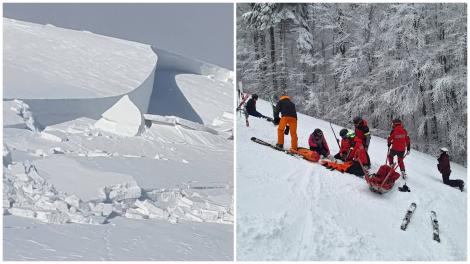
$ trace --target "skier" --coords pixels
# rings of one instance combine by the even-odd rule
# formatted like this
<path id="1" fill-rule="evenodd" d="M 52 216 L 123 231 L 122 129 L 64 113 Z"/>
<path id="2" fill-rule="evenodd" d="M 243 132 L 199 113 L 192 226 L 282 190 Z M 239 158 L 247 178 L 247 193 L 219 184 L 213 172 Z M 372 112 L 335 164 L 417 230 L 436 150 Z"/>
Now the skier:
<path id="1" fill-rule="evenodd" d="M 406 149 L 406 155 L 410 154 L 410 139 L 406 131 L 403 127 L 402 123 L 400 119 L 394 119 L 392 122 L 392 130 L 388 138 L 388 145 L 389 153 L 388 158 L 389 164 L 393 164 L 394 156 L 398 156 L 398 162 L 401 172 L 402 178 L 406 178 L 405 166 L 403 161 Z"/>
<path id="2" fill-rule="evenodd" d="M 354 125 L 355 127 L 355 131 L 356 137 L 357 137 L 361 140 L 364 147 L 367 153 L 369 147 L 370 139 L 371 138 L 369 128 L 367 124 L 367 121 L 365 120 L 360 116 L 356 116 L 353 120 Z"/>
<path id="3" fill-rule="evenodd" d="M 346 157 L 346 161 L 351 161 L 352 165 L 345 171 L 358 176 L 363 176 L 365 173 L 363 167 L 370 167 L 370 161 L 361 139 L 357 137 L 354 132 L 348 132 L 347 136 L 350 144 L 348 156 Z"/>
<path id="4" fill-rule="evenodd" d="M 310 136 L 308 142 L 310 149 L 310 150 L 315 151 L 319 154 L 330 159 L 331 159 L 330 155 L 330 151 L 327 143 L 321 130 L 317 128 L 314 131 Z"/>
<path id="5" fill-rule="evenodd" d="M 441 150 L 441 154 L 438 158 L 438 162 L 437 167 L 439 171 L 442 175 L 443 183 L 452 187 L 458 187 L 462 192 L 464 189 L 464 181 L 462 180 L 450 180 L 449 177 L 451 173 L 449 158 L 448 154 L 448 149 L 444 147 L 439 150 Z"/>
<path id="6" fill-rule="evenodd" d="M 273 121 L 272 118 L 265 116 L 260 113 L 256 110 L 256 102 L 258 98 L 258 96 L 257 94 L 253 94 L 246 104 L 245 108 L 248 115 L 254 116 L 255 117 L 267 119 L 269 122 Z"/>
<path id="7" fill-rule="evenodd" d="M 286 95 L 282 95 L 276 105 L 274 116 L 274 122 L 279 124 L 277 129 L 278 133 L 278 141 L 275 147 L 283 148 L 284 140 L 284 130 L 288 124 L 290 128 L 291 138 L 291 149 L 297 151 L 297 145 L 298 141 L 296 127 L 297 129 L 297 117 L 295 104 L 291 102 L 289 97 Z M 283 114 L 281 118 L 279 118 L 279 113 Z"/>
<path id="8" fill-rule="evenodd" d="M 340 149 L 338 153 L 333 157 L 336 159 L 340 159 L 338 160 L 346 161 L 346 158 L 349 150 L 350 144 L 347 136 L 348 132 L 348 130 L 343 128 L 339 133 L 341 138 Z"/>

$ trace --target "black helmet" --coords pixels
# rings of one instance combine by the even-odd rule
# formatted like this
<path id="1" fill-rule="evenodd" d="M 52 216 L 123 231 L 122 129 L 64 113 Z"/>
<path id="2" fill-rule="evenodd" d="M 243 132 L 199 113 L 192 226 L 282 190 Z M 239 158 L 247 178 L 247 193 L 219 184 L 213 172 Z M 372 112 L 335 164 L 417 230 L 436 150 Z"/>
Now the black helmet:
<path id="1" fill-rule="evenodd" d="M 397 118 L 396 118 L 392 120 L 392 123 L 395 124 L 400 124 L 401 122 L 401 120 Z"/>
<path id="2" fill-rule="evenodd" d="M 358 124 L 362 119 L 362 117 L 360 116 L 356 116 L 355 118 L 354 116 L 353 122 L 354 124 Z"/>
<path id="3" fill-rule="evenodd" d="M 339 135 L 342 137 L 340 138 L 345 138 L 347 136 L 348 130 L 349 129 L 342 128 L 344 129 L 340 130 Z"/>
<path id="4" fill-rule="evenodd" d="M 257 94 L 253 94 L 252 97 L 253 99 L 257 100 L 258 99 L 258 95 Z"/>
<path id="5" fill-rule="evenodd" d="M 317 129 L 319 128 L 315 129 L 313 133 L 315 136 L 319 136 L 319 137 L 323 136 L 323 132 L 319 129 Z"/>

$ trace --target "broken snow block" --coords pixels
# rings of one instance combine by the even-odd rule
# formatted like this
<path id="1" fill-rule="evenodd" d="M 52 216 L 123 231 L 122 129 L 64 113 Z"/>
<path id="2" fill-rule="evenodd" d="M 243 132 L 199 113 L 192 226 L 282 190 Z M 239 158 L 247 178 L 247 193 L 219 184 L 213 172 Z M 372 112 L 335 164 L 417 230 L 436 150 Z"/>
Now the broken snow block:
<path id="1" fill-rule="evenodd" d="M 57 224 L 65 224 L 65 223 L 69 222 L 69 218 L 67 214 L 62 212 L 54 211 L 37 211 L 36 218 L 41 221 L 46 223 Z"/>
<path id="2" fill-rule="evenodd" d="M 200 210 L 201 218 L 207 221 L 216 221 L 219 217 L 219 213 L 218 211 L 202 209 Z"/>
<path id="3" fill-rule="evenodd" d="M 41 199 L 37 201 L 36 201 L 34 205 L 35 208 L 38 209 L 49 211 L 53 211 L 57 209 L 56 205 L 53 202 L 46 199 Z"/>
<path id="4" fill-rule="evenodd" d="M 13 175 L 21 174 L 25 174 L 26 173 L 24 165 L 21 163 L 14 163 L 9 166 L 9 168 L 10 170 Z"/>
<path id="5" fill-rule="evenodd" d="M 67 213 L 68 217 L 69 217 L 69 221 L 72 223 L 87 224 L 91 221 L 90 220 L 88 217 L 78 213 L 74 212 L 69 212 L 71 213 Z"/>
<path id="6" fill-rule="evenodd" d="M 88 224 L 97 225 L 104 224 L 106 221 L 106 217 L 102 216 L 96 216 L 92 215 L 87 217 L 88 221 Z"/>
<path id="7" fill-rule="evenodd" d="M 186 212 L 185 215 L 188 220 L 198 222 L 204 222 L 202 221 L 204 220 L 199 217 L 195 215 L 188 212 Z"/>
<path id="8" fill-rule="evenodd" d="M 64 199 L 66 203 L 73 207 L 78 208 L 79 208 L 80 204 L 80 198 L 75 195 L 72 195 L 68 196 Z"/>
<path id="9" fill-rule="evenodd" d="M 178 205 L 181 206 L 188 207 L 188 208 L 192 206 L 193 205 L 193 201 L 192 201 L 185 197 L 181 197 L 178 201 Z"/>
<path id="10" fill-rule="evenodd" d="M 68 204 L 64 201 L 60 200 L 56 200 L 55 202 L 54 200 L 54 204 L 57 209 L 58 210 L 62 212 L 68 212 Z"/>
<path id="11" fill-rule="evenodd" d="M 135 203 L 136 206 L 143 210 L 144 214 L 148 215 L 150 219 L 151 218 L 166 218 L 170 215 L 165 210 L 158 207 L 148 200 L 142 201 L 137 200 Z"/>
<path id="12" fill-rule="evenodd" d="M 225 222 L 233 223 L 234 221 L 234 216 L 232 214 L 228 213 L 224 213 L 222 219 Z"/>
<path id="13" fill-rule="evenodd" d="M 8 212 L 12 215 L 29 218 L 35 218 L 36 214 L 33 210 L 24 208 L 18 208 L 15 207 L 8 209 Z"/>
<path id="14" fill-rule="evenodd" d="M 113 210 L 113 205 L 111 204 L 99 203 L 97 204 L 89 203 L 91 210 L 95 215 L 107 216 L 111 214 Z"/>
<path id="15" fill-rule="evenodd" d="M 105 186 L 105 187 L 100 188 L 98 192 L 99 192 L 98 196 L 100 200 L 105 201 L 107 201 L 109 197 L 109 192 L 110 192 L 109 188 Z"/>
<path id="16" fill-rule="evenodd" d="M 123 136 L 127 136 L 132 137 L 138 135 L 145 130 L 145 123 L 142 114 L 139 109 L 130 99 L 128 95 L 125 95 L 115 104 L 105 112 L 102 114 L 102 118 L 95 123 L 95 128 L 101 129 L 101 130 L 116 134 Z"/>
<path id="17" fill-rule="evenodd" d="M 12 159 L 11 152 L 7 145 L 3 144 L 3 165 L 4 167 L 8 167 L 8 165 L 12 163 Z"/>
<path id="18" fill-rule="evenodd" d="M 141 195 L 141 187 L 137 186 L 136 182 L 127 182 L 127 183 L 115 185 L 110 187 L 111 189 L 110 193 L 109 194 L 109 199 L 113 200 L 114 201 L 119 201 L 127 199 L 136 199 L 140 197 Z"/>
<path id="19" fill-rule="evenodd" d="M 141 213 L 138 209 L 130 208 L 126 210 L 125 216 L 126 218 L 137 219 L 148 219 L 148 216 Z"/>

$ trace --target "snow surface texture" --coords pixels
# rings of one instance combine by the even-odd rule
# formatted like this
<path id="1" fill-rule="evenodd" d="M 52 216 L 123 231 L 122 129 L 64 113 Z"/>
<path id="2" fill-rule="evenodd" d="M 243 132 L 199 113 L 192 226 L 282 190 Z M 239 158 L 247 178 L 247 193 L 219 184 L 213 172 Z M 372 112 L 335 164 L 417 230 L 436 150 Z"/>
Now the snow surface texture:
<path id="1" fill-rule="evenodd" d="M 467 191 L 461 192 L 444 184 L 436 167 L 437 161 L 435 157 L 413 150 L 405 160 L 408 177 L 407 184 L 412 192 L 400 192 L 396 189 L 404 183 L 403 178 L 397 181 L 393 190 L 381 196 L 370 191 L 365 180 L 350 174 L 327 170 L 319 164 L 315 164 L 290 156 L 250 141 L 253 136 L 273 143 L 277 141 L 276 127 L 262 119 L 249 117 L 250 127 L 245 126 L 244 117 L 237 120 L 237 260 L 346 260 L 389 261 L 393 260 L 448 261 L 464 261 L 467 257 Z M 331 130 L 329 123 L 298 113 L 298 126 L 299 146 L 308 146 L 308 137 L 316 127 L 323 131 L 333 155 L 339 151 Z M 384 139 L 372 136 L 369 152 L 372 164 L 371 172 L 376 172 L 385 161 L 387 145 Z M 400 229 L 401 222 L 411 202 L 416 202 L 417 208 L 406 231 Z M 436 211 L 439 223 L 441 243 L 432 240 L 433 235 L 430 214 L 431 210 Z M 452 178 L 467 180 L 466 168 L 451 162 Z M 268 115 L 273 111 L 267 102 L 258 99 L 257 107 L 260 112 Z M 290 147 L 290 135 L 285 137 L 285 147 Z M 338 137 L 341 127 L 332 125 Z"/>
<path id="2" fill-rule="evenodd" d="M 8 59 L 4 64 L 17 70 L 6 72 L 5 98 L 3 102 L 4 130 L 3 158 L 4 162 L 3 184 L 4 228 L 4 260 L 233 260 L 233 101 L 233 82 L 229 71 L 193 60 L 186 59 L 187 65 L 194 65 L 193 69 L 177 66 L 184 64 L 185 58 L 163 51 L 163 70 L 177 72 L 174 77 L 184 79 L 171 88 L 186 90 L 181 96 L 204 122 L 194 122 L 185 118 L 184 112 L 174 111 L 171 116 L 160 113 L 146 114 L 151 95 L 158 94 L 158 89 L 166 89 L 156 77 L 156 55 L 149 46 L 88 33 L 4 19 L 7 42 L 25 33 L 25 37 L 16 40 L 19 47 L 37 46 L 38 55 L 28 48 L 33 62 L 41 56 L 41 63 L 28 66 Z M 61 44 L 78 52 L 63 52 L 61 60 L 56 60 L 51 43 Z M 107 75 L 107 63 L 116 65 L 127 74 L 137 73 L 132 76 Z M 39 88 L 21 83 L 22 76 L 34 76 L 47 82 L 38 81 Z M 74 67 L 85 75 L 82 79 L 64 72 L 71 61 L 75 62 Z M 86 53 L 89 47 L 91 53 L 103 49 L 109 56 L 105 62 Z M 66 84 L 87 82 L 89 89 L 80 90 Z M 4 52 L 11 58 L 21 50 L 11 47 Z M 127 52 L 139 53 L 135 61 L 133 56 L 120 57 Z M 12 91 L 21 86 L 25 94 Z M 167 96 L 165 100 L 178 103 L 173 97 Z M 54 87 L 65 87 L 56 94 Z M 215 96 L 199 96 L 200 93 L 208 93 Z M 172 66 L 171 58 L 178 58 Z M 121 85 L 115 91 L 116 82 Z"/>

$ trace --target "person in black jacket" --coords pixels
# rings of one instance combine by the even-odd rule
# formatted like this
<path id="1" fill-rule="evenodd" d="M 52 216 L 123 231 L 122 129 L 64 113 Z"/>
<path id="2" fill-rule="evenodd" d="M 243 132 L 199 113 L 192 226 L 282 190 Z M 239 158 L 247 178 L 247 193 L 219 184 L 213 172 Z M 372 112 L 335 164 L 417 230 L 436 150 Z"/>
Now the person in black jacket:
<path id="1" fill-rule="evenodd" d="M 272 118 L 267 117 L 257 111 L 256 106 L 256 102 L 258 98 L 258 96 L 257 94 L 253 94 L 246 104 L 245 109 L 247 114 L 255 117 L 267 119 L 269 121 L 273 121 Z"/>
<path id="2" fill-rule="evenodd" d="M 462 192 L 464 188 L 464 181 L 462 180 L 451 180 L 449 179 L 451 172 L 449 158 L 448 153 L 447 155 L 448 149 L 444 147 L 439 150 L 441 150 L 441 154 L 438 158 L 438 162 L 437 167 L 439 171 L 442 175 L 443 183 L 452 187 L 458 187 Z"/>
<path id="3" fill-rule="evenodd" d="M 278 125 L 278 141 L 276 146 L 283 149 L 284 139 L 284 131 L 287 125 L 290 127 L 291 139 L 291 149 L 297 150 L 298 139 L 297 134 L 297 116 L 296 111 L 295 104 L 291 102 L 289 97 L 286 95 L 280 97 L 280 99 L 276 105 L 274 113 L 274 123 Z M 281 118 L 279 118 L 279 114 L 283 114 Z"/>

